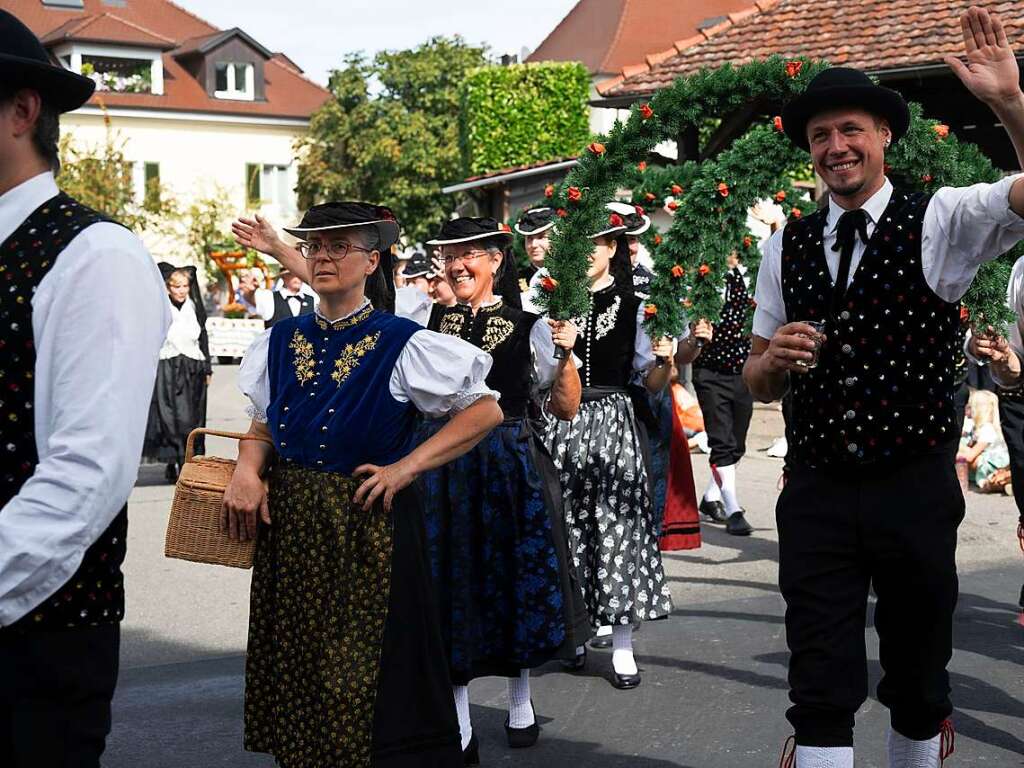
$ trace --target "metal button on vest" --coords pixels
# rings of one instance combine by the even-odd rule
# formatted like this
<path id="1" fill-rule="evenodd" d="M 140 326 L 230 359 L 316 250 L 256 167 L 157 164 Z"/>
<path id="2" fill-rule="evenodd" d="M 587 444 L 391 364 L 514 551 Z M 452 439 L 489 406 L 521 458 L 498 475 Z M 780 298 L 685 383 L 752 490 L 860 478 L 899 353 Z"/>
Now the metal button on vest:
<path id="1" fill-rule="evenodd" d="M 840 315 L 840 319 L 845 320 L 849 320 L 850 316 L 850 312 L 844 310 Z"/>
<path id="2" fill-rule="evenodd" d="M 845 414 L 845 419 L 849 421 L 855 419 L 856 415 L 855 411 L 851 410 L 848 410 Z"/>
<path id="3" fill-rule="evenodd" d="M 844 354 L 851 355 L 853 354 L 853 350 L 851 344 L 844 344 L 841 349 Z"/>
<path id="4" fill-rule="evenodd" d="M 852 454 L 857 452 L 858 450 L 858 445 L 855 443 L 850 443 L 847 447 L 848 452 Z"/>
<path id="5" fill-rule="evenodd" d="M 853 387 L 857 382 L 858 380 L 855 376 L 846 378 L 844 383 L 846 387 Z"/>

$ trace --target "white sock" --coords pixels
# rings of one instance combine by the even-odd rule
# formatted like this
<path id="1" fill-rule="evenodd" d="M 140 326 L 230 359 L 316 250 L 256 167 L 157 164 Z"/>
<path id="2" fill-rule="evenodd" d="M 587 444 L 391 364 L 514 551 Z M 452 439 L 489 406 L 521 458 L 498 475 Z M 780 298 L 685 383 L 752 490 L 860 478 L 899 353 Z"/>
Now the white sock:
<path id="1" fill-rule="evenodd" d="M 718 466 L 717 469 L 721 484 L 721 492 L 723 500 L 728 516 L 742 509 L 738 502 L 736 488 L 736 464 L 727 466 Z"/>
<path id="2" fill-rule="evenodd" d="M 621 675 L 638 675 L 638 669 L 634 657 L 632 647 L 632 625 L 615 625 L 612 632 L 613 642 L 613 652 L 612 661 L 615 672 Z"/>
<path id="3" fill-rule="evenodd" d="M 888 756 L 890 768 L 938 768 L 940 764 L 940 736 L 937 735 L 931 739 L 919 741 L 909 739 L 901 735 L 890 728 L 888 738 Z"/>
<path id="4" fill-rule="evenodd" d="M 722 499 L 722 495 L 715 478 L 715 473 L 713 469 L 711 475 L 707 488 L 704 493 L 703 499 L 710 502 L 721 501 Z"/>
<path id="5" fill-rule="evenodd" d="M 797 745 L 796 750 L 795 768 L 853 768 L 854 762 L 854 753 L 852 747 L 810 747 Z"/>
<path id="6" fill-rule="evenodd" d="M 530 669 L 522 669 L 519 678 L 508 678 L 509 713 L 509 727 L 518 729 L 527 728 L 535 723 L 535 715 L 530 698 Z"/>
<path id="7" fill-rule="evenodd" d="M 472 737 L 472 727 L 470 715 L 470 711 L 468 691 L 468 686 L 453 686 L 453 691 L 461 736 L 462 750 L 466 749 Z"/>
<path id="8" fill-rule="evenodd" d="M 596 633 L 596 637 L 604 637 L 611 636 L 613 629 L 611 625 L 600 625 Z"/>

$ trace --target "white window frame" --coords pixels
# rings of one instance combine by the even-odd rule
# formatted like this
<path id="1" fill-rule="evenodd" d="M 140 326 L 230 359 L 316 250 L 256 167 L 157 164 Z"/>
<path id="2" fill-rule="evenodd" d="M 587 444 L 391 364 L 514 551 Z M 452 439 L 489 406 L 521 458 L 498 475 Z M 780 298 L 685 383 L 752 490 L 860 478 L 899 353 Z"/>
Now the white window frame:
<path id="1" fill-rule="evenodd" d="M 164 95 L 164 73 L 162 55 L 161 51 L 153 49 L 78 43 L 68 43 L 55 48 L 53 52 L 59 58 L 66 57 L 70 62 L 70 69 L 81 75 L 83 56 L 95 56 L 102 57 L 146 60 L 150 61 L 151 85 L 151 94 L 156 95 Z"/>
<path id="2" fill-rule="evenodd" d="M 227 90 L 214 90 L 215 98 L 233 100 L 244 100 L 251 101 L 255 100 L 255 68 L 253 64 L 245 62 L 217 61 L 214 65 L 214 78 L 216 78 L 216 67 L 226 66 Z M 244 82 L 241 89 L 236 81 L 236 74 L 238 65 L 245 68 Z"/>

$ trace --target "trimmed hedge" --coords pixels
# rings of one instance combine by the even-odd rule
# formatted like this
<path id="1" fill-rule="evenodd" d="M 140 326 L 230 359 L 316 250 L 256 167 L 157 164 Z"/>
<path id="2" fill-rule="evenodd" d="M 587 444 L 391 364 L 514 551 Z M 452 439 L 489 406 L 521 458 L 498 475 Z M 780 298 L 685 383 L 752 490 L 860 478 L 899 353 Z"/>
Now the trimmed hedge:
<path id="1" fill-rule="evenodd" d="M 480 68 L 469 72 L 461 87 L 460 142 L 466 175 L 471 176 L 515 166 L 577 155 L 589 140 L 589 107 L 590 79 L 586 68 L 578 63 L 549 62 Z"/>

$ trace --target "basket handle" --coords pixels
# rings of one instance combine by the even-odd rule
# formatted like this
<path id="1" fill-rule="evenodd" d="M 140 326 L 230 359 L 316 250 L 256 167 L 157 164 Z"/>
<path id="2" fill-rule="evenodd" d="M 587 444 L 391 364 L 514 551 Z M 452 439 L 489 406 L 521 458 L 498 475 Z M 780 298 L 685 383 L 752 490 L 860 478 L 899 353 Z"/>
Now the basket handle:
<path id="1" fill-rule="evenodd" d="M 241 433 L 204 428 L 197 428 L 191 431 L 187 439 L 186 446 L 185 463 L 189 462 L 193 459 L 194 453 L 194 441 L 197 436 L 202 435 L 210 435 L 228 438 L 238 440 L 257 440 L 268 444 L 273 445 L 273 441 L 266 437 L 250 433 Z"/>

